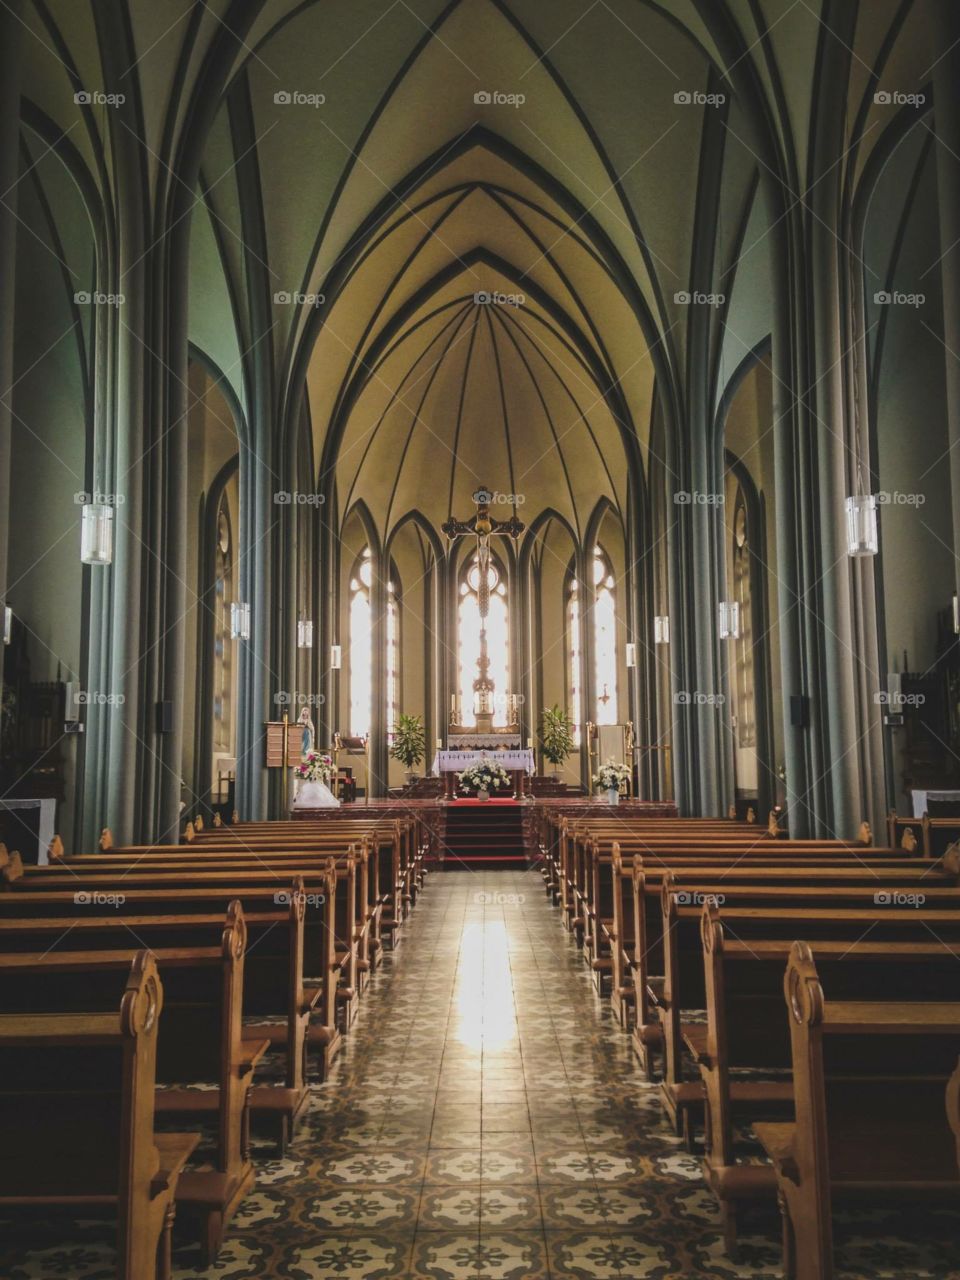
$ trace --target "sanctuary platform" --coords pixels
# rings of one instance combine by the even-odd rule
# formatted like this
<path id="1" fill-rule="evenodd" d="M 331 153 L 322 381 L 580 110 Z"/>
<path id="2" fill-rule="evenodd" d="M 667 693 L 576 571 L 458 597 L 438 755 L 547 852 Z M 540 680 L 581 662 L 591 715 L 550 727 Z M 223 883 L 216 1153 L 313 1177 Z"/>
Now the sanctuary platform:
<path id="1" fill-rule="evenodd" d="M 443 870 L 521 870 L 527 866 L 526 821 L 529 807 L 513 799 L 493 799 L 484 802 L 474 799 L 466 798 L 450 801 L 443 806 L 440 824 L 440 864 Z"/>

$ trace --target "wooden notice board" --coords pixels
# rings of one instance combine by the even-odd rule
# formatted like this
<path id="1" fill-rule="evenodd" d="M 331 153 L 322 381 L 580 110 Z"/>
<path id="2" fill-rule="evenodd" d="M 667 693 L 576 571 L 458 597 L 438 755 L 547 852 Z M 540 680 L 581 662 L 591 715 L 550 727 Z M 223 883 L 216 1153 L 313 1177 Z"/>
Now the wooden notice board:
<path id="1" fill-rule="evenodd" d="M 266 759 L 265 763 L 267 768 L 283 768 L 288 767 L 288 747 L 289 725 L 285 720 L 281 722 L 267 722 L 265 726 L 266 731 L 265 746 Z"/>

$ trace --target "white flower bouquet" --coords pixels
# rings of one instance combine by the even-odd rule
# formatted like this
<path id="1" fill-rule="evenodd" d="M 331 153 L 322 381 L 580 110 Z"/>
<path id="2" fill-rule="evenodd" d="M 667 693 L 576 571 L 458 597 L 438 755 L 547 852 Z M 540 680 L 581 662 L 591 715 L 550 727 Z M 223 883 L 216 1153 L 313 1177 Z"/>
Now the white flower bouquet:
<path id="1" fill-rule="evenodd" d="M 485 791 L 489 793 L 510 790 L 512 784 L 509 774 L 499 763 L 487 760 L 482 760 L 457 774 L 459 783 L 464 789 L 476 792 Z"/>
<path id="2" fill-rule="evenodd" d="M 612 758 L 602 765 L 593 779 L 594 785 L 603 790 L 618 790 L 629 778 L 629 769 L 626 765 L 615 762 Z"/>

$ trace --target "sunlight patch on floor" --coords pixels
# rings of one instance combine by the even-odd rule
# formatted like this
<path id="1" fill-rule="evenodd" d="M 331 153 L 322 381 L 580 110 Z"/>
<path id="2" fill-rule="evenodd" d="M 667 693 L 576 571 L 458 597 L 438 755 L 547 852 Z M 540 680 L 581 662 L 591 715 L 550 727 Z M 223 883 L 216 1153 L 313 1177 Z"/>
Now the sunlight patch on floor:
<path id="1" fill-rule="evenodd" d="M 518 1042 L 518 1031 L 506 927 L 502 920 L 491 920 L 480 923 L 468 923 L 464 929 L 456 980 L 456 1007 L 459 1014 L 453 1033 L 459 1042 L 479 1055 L 501 1050 Z"/>

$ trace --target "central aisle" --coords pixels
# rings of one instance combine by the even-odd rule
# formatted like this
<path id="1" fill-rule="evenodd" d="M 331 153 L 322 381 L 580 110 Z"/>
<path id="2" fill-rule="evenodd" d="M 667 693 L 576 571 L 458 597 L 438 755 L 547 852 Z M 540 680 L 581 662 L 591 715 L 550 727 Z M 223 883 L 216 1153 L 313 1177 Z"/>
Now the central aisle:
<path id="1" fill-rule="evenodd" d="M 642 1082 L 627 1041 L 598 1000 L 579 956 L 548 903 L 538 873 L 462 872 L 431 874 L 398 948 L 376 977 L 330 1083 L 316 1090 L 312 1110 L 287 1158 L 258 1168 L 258 1190 L 244 1208 L 211 1277 L 284 1276 L 299 1280 L 367 1280 L 409 1276 L 450 1280 L 479 1275 L 489 1280 L 590 1277 L 776 1276 L 777 1251 L 771 1240 L 762 1269 L 734 1268 L 722 1257 L 712 1202 L 703 1189 L 698 1165 L 661 1124 L 654 1088 Z"/>

